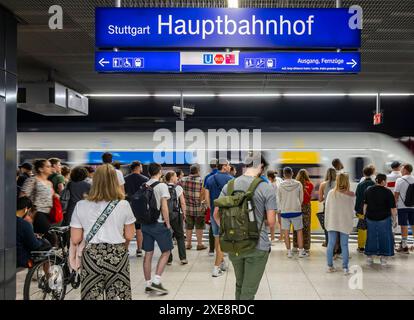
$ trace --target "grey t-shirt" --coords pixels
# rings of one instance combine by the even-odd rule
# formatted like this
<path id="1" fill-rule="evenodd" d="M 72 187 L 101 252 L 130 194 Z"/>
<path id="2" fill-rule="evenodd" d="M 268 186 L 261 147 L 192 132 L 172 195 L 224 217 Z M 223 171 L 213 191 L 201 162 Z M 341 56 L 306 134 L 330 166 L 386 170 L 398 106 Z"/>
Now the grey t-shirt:
<path id="1" fill-rule="evenodd" d="M 277 206 L 276 195 L 270 183 L 265 182 L 261 182 L 258 186 L 255 191 L 253 198 L 255 209 L 254 211 L 259 229 L 262 225 L 262 222 L 267 210 L 277 210 Z M 270 251 L 271 244 L 268 235 L 269 229 L 264 223 L 263 225 L 258 243 L 256 249 L 264 251 Z M 248 176 L 243 175 L 235 179 L 234 190 L 248 191 L 247 190 L 254 179 L 254 177 Z M 227 196 L 227 183 L 223 188 L 220 197 Z"/>

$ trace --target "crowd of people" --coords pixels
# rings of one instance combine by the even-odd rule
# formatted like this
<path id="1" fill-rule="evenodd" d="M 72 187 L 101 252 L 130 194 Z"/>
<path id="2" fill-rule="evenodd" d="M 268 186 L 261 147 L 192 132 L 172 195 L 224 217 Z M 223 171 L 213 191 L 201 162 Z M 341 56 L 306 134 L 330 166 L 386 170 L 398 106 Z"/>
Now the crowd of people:
<path id="1" fill-rule="evenodd" d="M 215 256 L 211 276 L 220 277 L 227 271 L 226 254 L 234 267 L 236 282 L 235 299 L 254 299 L 273 244 L 284 240 L 287 258 L 293 258 L 296 253 L 300 259 L 311 255 L 311 203 L 314 186 L 306 169 L 301 169 L 297 172 L 287 166 L 282 169 L 282 178 L 273 170 L 267 170 L 268 164 L 260 154 L 253 153 L 246 159 L 243 171 L 237 174 L 237 168 L 225 159 L 213 159 L 210 164 L 211 172 L 202 178 L 199 165 L 191 165 L 188 176 L 182 171 L 165 171 L 159 163 L 148 164 L 148 177 L 143 174 L 143 165 L 137 160 L 128 165 L 130 173 L 124 177 L 119 163 L 114 163 L 110 152 L 102 154 L 102 164 L 95 168 L 88 166 L 66 167 L 57 158 L 41 159 L 20 165 L 17 177 L 17 265 L 26 268 L 32 250 L 46 250 L 57 243 L 48 231 L 52 225 L 49 215 L 54 208 L 56 200 L 69 194 L 61 225 L 71 227 L 69 243 L 72 267 L 81 273 L 81 299 L 131 299 L 130 270 L 128 244 L 135 237 L 137 242 L 136 257 L 143 257 L 143 270 L 146 293 L 169 294 L 161 279 L 167 266 L 173 263 L 172 251 L 176 242 L 179 264 L 188 265 L 187 250 L 193 250 L 192 236 L 195 229 L 196 250 L 208 250 L 209 256 Z M 382 266 L 396 252 L 408 254 L 408 226 L 414 226 L 414 181 L 412 165 L 393 161 L 390 174 L 377 173 L 373 165 L 363 168 L 363 176 L 355 192 L 351 191 L 351 181 L 339 158 L 334 160 L 318 190 L 318 199 L 324 209 L 316 215 L 325 233 L 327 272 L 335 272 L 334 260 L 341 256 L 344 275 L 349 274 L 349 237 L 354 228 L 354 218 L 358 217 L 358 252 L 366 255 L 368 264 L 374 264 L 374 256 L 379 256 Z M 156 244 L 161 252 L 154 275 L 151 268 Z M 394 234 L 397 223 L 401 228 L 402 241 L 396 249 Z M 203 234 L 209 224 L 209 247 L 203 243 Z M 231 234 L 248 234 L 246 238 L 234 241 Z M 247 218 L 231 219 L 244 211 Z M 280 234 L 276 240 L 275 232 L 278 227 Z"/>

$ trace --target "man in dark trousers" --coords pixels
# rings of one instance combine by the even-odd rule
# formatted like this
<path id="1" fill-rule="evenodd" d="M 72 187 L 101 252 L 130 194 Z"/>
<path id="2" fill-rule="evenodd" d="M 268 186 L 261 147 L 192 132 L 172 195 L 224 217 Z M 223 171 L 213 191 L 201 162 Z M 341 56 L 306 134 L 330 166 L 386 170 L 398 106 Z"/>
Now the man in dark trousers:
<path id="1" fill-rule="evenodd" d="M 125 177 L 125 186 L 126 198 L 129 202 L 130 197 L 131 197 L 139 190 L 141 186 L 149 180 L 147 177 L 142 174 L 142 165 L 140 161 L 135 161 L 130 164 L 131 173 Z M 136 235 L 137 244 L 136 257 L 142 257 L 142 245 L 143 237 L 141 229 L 141 224 L 136 222 L 135 221 Z"/>
<path id="2" fill-rule="evenodd" d="M 228 181 L 235 178 L 229 174 L 230 168 L 230 163 L 225 159 L 220 159 L 217 166 L 218 172 L 208 178 L 205 185 L 206 193 L 206 201 L 210 208 L 211 216 L 211 224 L 213 235 L 215 238 L 215 247 L 216 257 L 212 273 L 212 277 L 218 277 L 224 274 L 222 273 L 227 270 L 227 267 L 224 260 L 224 256 L 222 251 L 221 251 L 219 239 L 219 226 L 215 220 L 213 215 L 214 209 L 214 200 L 219 197 L 223 187 L 227 184 Z"/>

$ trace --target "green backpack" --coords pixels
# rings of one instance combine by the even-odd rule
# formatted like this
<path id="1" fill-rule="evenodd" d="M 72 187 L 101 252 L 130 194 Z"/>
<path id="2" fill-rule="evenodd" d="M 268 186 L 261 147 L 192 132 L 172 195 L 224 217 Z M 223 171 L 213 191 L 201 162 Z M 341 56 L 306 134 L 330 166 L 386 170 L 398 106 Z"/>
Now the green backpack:
<path id="1" fill-rule="evenodd" d="M 249 187 L 247 191 L 234 191 L 235 178 L 228 183 L 227 192 L 227 196 L 214 200 L 214 206 L 219 208 L 220 224 L 220 235 L 219 233 L 221 251 L 238 255 L 241 253 L 255 248 L 258 242 L 260 235 L 260 231 L 263 225 L 264 218 L 259 231 L 254 211 L 253 196 L 256 188 L 263 180 L 259 178 L 255 178 Z M 249 201 L 251 205 L 249 207 Z"/>

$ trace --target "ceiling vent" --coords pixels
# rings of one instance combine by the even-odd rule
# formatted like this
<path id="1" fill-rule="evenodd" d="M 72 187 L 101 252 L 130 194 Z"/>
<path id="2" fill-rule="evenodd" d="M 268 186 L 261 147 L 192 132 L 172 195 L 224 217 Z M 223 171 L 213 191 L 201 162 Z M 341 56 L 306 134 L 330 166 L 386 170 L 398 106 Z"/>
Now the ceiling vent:
<path id="1" fill-rule="evenodd" d="M 84 116 L 88 115 L 88 98 L 79 93 L 56 82 L 42 82 L 40 83 L 19 83 L 17 102 L 18 108 L 22 109 L 47 116 Z"/>

